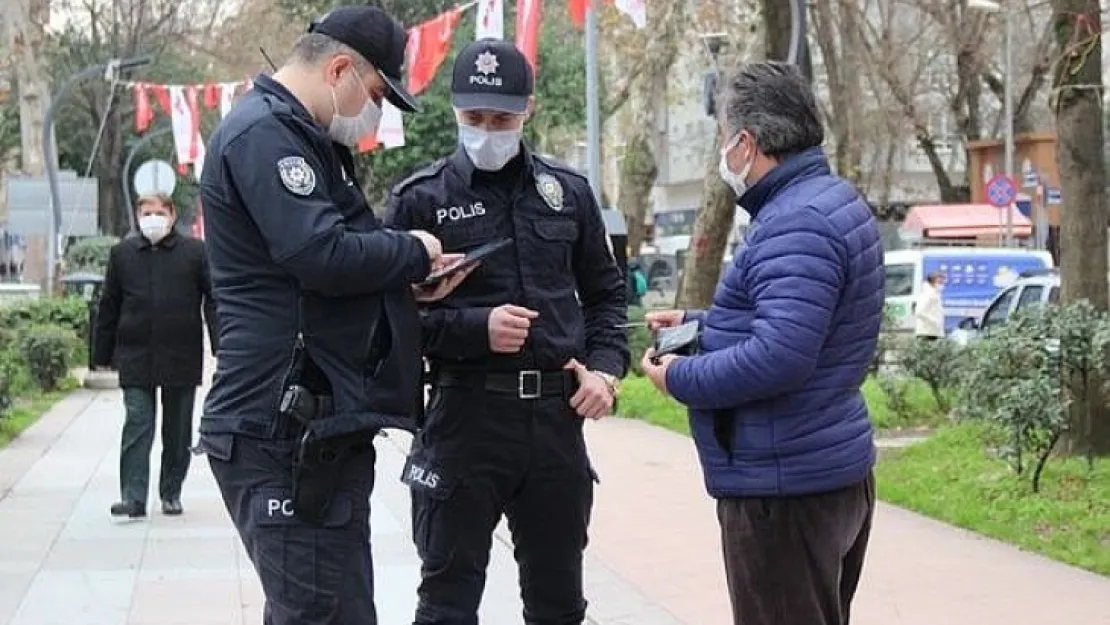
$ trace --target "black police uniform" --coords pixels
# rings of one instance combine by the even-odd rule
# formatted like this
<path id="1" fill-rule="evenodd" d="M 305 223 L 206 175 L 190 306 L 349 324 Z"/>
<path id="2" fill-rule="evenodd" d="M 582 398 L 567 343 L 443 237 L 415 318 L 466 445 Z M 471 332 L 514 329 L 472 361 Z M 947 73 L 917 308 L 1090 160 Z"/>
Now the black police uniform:
<path id="1" fill-rule="evenodd" d="M 408 234 L 384 229 L 359 190 L 349 149 L 333 143 L 304 107 L 283 85 L 261 75 L 212 136 L 201 182 L 211 274 L 221 323 L 217 369 L 201 423 L 201 449 L 207 453 L 225 502 L 258 573 L 266 595 L 265 624 L 375 624 L 368 502 L 374 479 L 373 435 L 382 427 L 412 429 L 421 401 L 420 322 L 410 286 L 428 275 L 430 262 L 422 242 Z M 384 13 L 367 6 L 335 9 L 313 28 L 353 47 L 385 75 L 399 76 L 404 44 L 404 31 Z M 289 393 L 291 386 L 307 393 Z"/>
<path id="2" fill-rule="evenodd" d="M 581 624 L 587 607 L 582 588 L 582 560 L 595 481 L 582 433 L 583 422 L 567 401 L 578 388 L 573 374 L 561 370 L 572 357 L 599 371 L 622 377 L 630 360 L 625 332 L 618 326 L 626 320 L 626 289 L 608 244 L 601 215 L 587 181 L 573 170 L 523 149 L 502 171 L 477 171 L 461 147 L 456 153 L 419 171 L 393 189 L 387 223 L 397 228 L 424 228 L 441 239 L 445 252 L 461 252 L 510 235 L 516 244 L 488 258 L 444 301 L 422 311 L 425 353 L 430 362 L 432 388 L 423 428 L 415 440 L 402 479 L 412 490 L 414 540 L 423 563 L 416 624 L 476 624 L 493 532 L 502 514 L 507 516 L 516 547 L 526 624 Z M 493 354 L 489 346 L 487 323 L 492 308 L 509 303 L 537 310 L 526 345 L 516 354 Z M 509 44 L 494 44 L 504 77 L 513 59 Z M 467 65 L 467 46 L 455 65 Z"/>

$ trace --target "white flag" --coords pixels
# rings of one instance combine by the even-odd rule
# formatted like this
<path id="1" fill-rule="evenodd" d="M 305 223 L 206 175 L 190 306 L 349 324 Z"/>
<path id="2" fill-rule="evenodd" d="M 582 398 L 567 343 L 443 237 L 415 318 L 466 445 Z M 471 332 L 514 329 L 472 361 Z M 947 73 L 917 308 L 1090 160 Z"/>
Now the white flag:
<path id="1" fill-rule="evenodd" d="M 404 146 L 405 144 L 403 124 L 403 120 L 401 111 L 388 101 L 383 99 L 382 108 L 382 116 L 377 135 L 377 139 L 386 149 Z"/>
<path id="2" fill-rule="evenodd" d="M 647 18 L 646 17 L 646 0 L 615 0 L 615 7 L 621 12 L 629 16 L 638 29 L 642 29 L 646 27 Z"/>
<path id="3" fill-rule="evenodd" d="M 177 162 L 181 164 L 192 164 L 195 160 L 193 149 L 193 141 L 196 130 L 193 125 L 193 116 L 188 103 L 184 87 L 179 85 L 172 85 L 168 87 L 171 106 L 171 125 Z"/>
<path id="4" fill-rule="evenodd" d="M 225 117 L 231 110 L 235 96 L 235 92 L 237 88 L 241 83 L 222 83 L 220 86 L 220 112 L 221 118 Z"/>
<path id="5" fill-rule="evenodd" d="M 504 19 L 503 0 L 479 0 L 476 27 L 476 40 L 487 38 L 504 39 Z"/>

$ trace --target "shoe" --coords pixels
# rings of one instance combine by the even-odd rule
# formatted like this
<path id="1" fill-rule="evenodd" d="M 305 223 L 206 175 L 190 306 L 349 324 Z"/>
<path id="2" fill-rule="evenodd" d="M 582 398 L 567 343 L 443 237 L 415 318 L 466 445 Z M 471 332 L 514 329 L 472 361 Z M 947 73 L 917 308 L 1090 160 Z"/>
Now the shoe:
<path id="1" fill-rule="evenodd" d="M 115 517 L 121 517 L 125 516 L 133 519 L 140 518 L 144 518 L 146 514 L 145 504 L 137 501 L 122 501 L 112 504 L 110 510 L 111 515 Z"/>
<path id="2" fill-rule="evenodd" d="M 173 516 L 181 515 L 183 512 L 183 507 L 179 499 L 168 499 L 162 501 L 162 510 L 163 514 Z"/>

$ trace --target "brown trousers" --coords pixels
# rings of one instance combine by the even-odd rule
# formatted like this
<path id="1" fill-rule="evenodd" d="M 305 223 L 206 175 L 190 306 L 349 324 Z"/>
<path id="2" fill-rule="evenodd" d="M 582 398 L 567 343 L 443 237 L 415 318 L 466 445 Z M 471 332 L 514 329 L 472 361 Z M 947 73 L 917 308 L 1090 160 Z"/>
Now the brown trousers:
<path id="1" fill-rule="evenodd" d="M 860 580 L 875 504 L 874 478 L 869 475 L 863 482 L 840 490 L 810 496 L 724 499 L 718 501 L 718 516 L 721 529 L 727 581 L 733 612 L 733 625 L 848 625 L 850 605 Z"/>

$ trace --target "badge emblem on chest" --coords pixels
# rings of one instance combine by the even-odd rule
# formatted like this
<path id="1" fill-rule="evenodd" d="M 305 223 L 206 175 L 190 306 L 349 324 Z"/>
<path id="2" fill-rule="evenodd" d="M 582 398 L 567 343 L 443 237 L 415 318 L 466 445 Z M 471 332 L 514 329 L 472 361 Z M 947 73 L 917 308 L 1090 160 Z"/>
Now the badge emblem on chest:
<path id="1" fill-rule="evenodd" d="M 314 171 L 301 156 L 289 156 L 280 159 L 277 163 L 278 172 L 283 185 L 293 194 L 301 196 L 308 196 L 315 190 L 316 178 Z"/>
<path id="2" fill-rule="evenodd" d="M 541 174 L 536 177 L 536 184 L 538 192 L 545 202 L 552 210 L 561 211 L 563 207 L 564 195 L 563 189 L 560 182 L 553 176 L 549 174 Z"/>

